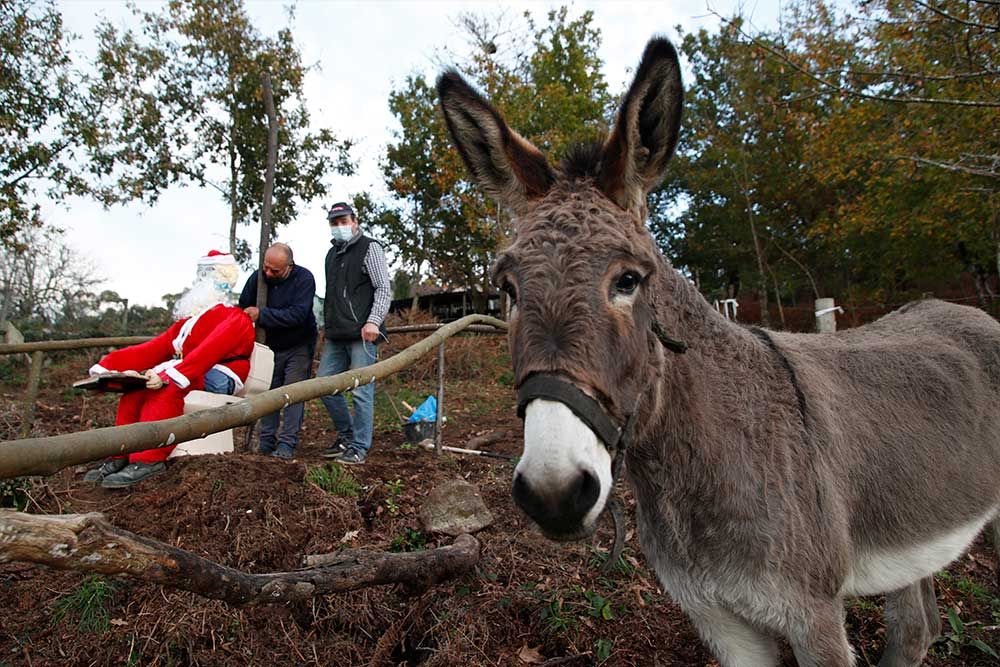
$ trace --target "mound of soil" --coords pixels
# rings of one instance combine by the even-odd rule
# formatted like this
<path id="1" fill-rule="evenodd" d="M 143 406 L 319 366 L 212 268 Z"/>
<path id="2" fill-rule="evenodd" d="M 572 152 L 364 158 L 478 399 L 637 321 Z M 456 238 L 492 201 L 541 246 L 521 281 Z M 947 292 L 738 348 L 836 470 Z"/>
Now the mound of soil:
<path id="1" fill-rule="evenodd" d="M 319 401 L 308 403 L 302 441 L 293 462 L 255 455 L 243 447 L 246 429 L 236 430 L 237 454 L 183 459 L 172 462 L 166 472 L 128 490 L 111 491 L 81 482 L 82 467 L 22 486 L 29 512 L 102 512 L 116 525 L 249 572 L 285 571 L 301 567 L 303 556 L 347 547 L 405 551 L 451 543 L 422 533 L 418 516 L 423 497 L 446 480 L 461 478 L 476 484 L 497 522 L 477 535 L 482 544 L 482 561 L 475 572 L 415 596 L 397 587 L 373 588 L 299 603 L 236 608 L 190 594 L 130 580 L 95 577 L 15 563 L 0 564 L 0 665 L 234 665 L 261 664 L 477 666 L 498 665 L 716 665 L 681 612 L 659 588 L 639 551 L 628 490 L 618 489 L 630 520 L 625 553 L 620 565 L 605 577 L 597 570 L 612 542 L 608 524 L 589 543 L 557 544 L 545 540 L 516 509 L 508 495 L 513 464 L 493 459 L 442 455 L 406 445 L 386 396 L 411 398 L 433 391 L 433 363 L 381 384 L 374 445 L 366 465 L 345 468 L 333 486 L 313 471 L 328 465 L 319 455 L 336 435 Z M 517 456 L 522 436 L 502 340 L 477 337 L 448 344 L 445 444 L 460 446 L 477 435 L 497 430 L 510 432 L 492 450 Z M 997 664 L 974 641 L 1000 648 L 1000 595 L 992 550 L 980 538 L 967 555 L 937 577 L 945 634 L 925 663 L 932 666 Z M 65 357 L 46 370 L 34 435 L 105 426 L 113 422 L 114 398 L 78 395 L 64 389 L 88 365 L 84 358 Z M 861 666 L 876 663 L 884 640 L 880 597 L 849 600 L 846 623 Z M 14 428 L 23 375 L 9 370 L 0 387 L 0 423 Z M 963 631 L 959 637 L 943 615 L 955 610 Z M 796 664 L 786 647 L 784 664 Z"/>

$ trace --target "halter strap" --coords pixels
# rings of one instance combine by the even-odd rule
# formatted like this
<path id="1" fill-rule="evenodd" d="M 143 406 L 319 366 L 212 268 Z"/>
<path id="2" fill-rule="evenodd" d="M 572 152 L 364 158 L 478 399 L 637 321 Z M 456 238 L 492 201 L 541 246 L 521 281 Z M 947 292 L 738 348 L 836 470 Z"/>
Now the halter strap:
<path id="1" fill-rule="evenodd" d="M 536 373 L 528 377 L 517 390 L 517 415 L 524 420 L 527 403 L 539 398 L 556 401 L 565 405 L 592 430 L 608 450 L 622 450 L 627 447 L 632 423 L 632 414 L 621 427 L 608 414 L 598 401 L 587 395 L 571 382 L 549 374 Z"/>

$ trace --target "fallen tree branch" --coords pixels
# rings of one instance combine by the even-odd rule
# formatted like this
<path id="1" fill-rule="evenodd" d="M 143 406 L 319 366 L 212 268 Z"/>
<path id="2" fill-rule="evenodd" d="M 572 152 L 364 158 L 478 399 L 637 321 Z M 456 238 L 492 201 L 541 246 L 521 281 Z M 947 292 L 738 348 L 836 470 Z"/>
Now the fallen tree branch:
<path id="1" fill-rule="evenodd" d="M 112 456 L 177 444 L 236 427 L 254 423 L 258 418 L 291 405 L 323 396 L 343 392 L 388 376 L 413 364 L 416 360 L 471 324 L 489 324 L 501 329 L 508 328 L 505 322 L 482 315 L 469 315 L 447 325 L 395 355 L 372 365 L 331 376 L 309 379 L 267 391 L 242 401 L 165 420 L 132 424 L 61 435 L 0 442 L 0 479 L 28 475 L 50 475 L 63 468 Z"/>
<path id="2" fill-rule="evenodd" d="M 0 514 L 0 562 L 28 562 L 56 568 L 111 575 L 122 575 L 183 590 L 236 605 L 298 601 L 321 595 L 387 584 L 403 584 L 416 589 L 426 588 L 469 571 L 479 562 L 479 542 L 470 535 L 460 535 L 452 545 L 430 550 L 401 554 L 359 550 L 347 550 L 330 556 L 322 567 L 290 572 L 253 574 L 227 567 L 165 543 L 117 528 L 98 513 L 63 515 L 35 515 L 3 510 Z"/>

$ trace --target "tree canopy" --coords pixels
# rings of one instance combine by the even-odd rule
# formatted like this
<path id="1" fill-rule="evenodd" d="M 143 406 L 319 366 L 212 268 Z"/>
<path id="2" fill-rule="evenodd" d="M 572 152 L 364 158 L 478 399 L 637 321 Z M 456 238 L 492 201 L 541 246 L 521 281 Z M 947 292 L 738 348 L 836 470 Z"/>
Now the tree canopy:
<path id="1" fill-rule="evenodd" d="M 465 168 L 452 145 L 438 108 L 435 88 L 424 74 L 413 73 L 390 96 L 388 105 L 401 126 L 388 146 L 382 167 L 385 183 L 395 199 L 382 203 L 363 193 L 354 199 L 361 216 L 378 227 L 380 235 L 397 249 L 402 262 L 413 268 L 424 268 L 442 284 L 483 288 L 488 285 L 488 269 L 499 245 L 509 231 L 505 214 L 468 180 Z M 527 12 L 522 26 L 511 29 L 501 19 L 467 14 L 458 18 L 472 46 L 471 56 L 456 65 L 463 75 L 480 88 L 524 136 L 546 151 L 557 155 L 573 142 L 595 137 L 606 129 L 611 101 L 597 52 L 601 36 L 589 11 L 574 19 L 565 8 L 549 12 L 541 25 Z"/>

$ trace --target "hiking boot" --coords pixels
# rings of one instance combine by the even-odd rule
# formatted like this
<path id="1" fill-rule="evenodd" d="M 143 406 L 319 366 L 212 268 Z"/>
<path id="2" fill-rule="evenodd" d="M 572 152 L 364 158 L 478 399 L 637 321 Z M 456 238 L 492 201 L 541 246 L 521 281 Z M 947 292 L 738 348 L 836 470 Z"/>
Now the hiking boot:
<path id="1" fill-rule="evenodd" d="M 98 468 L 87 471 L 83 478 L 83 481 L 92 483 L 101 481 L 107 476 L 121 471 L 127 464 L 127 459 L 124 458 L 106 459 Z"/>
<path id="2" fill-rule="evenodd" d="M 363 464 L 366 458 L 366 454 L 354 449 L 349 449 L 334 460 L 338 463 L 350 465 L 356 465 Z"/>
<path id="3" fill-rule="evenodd" d="M 321 452 L 321 456 L 324 458 L 332 458 L 336 459 L 348 451 L 350 444 L 350 439 L 339 434 L 338 435 L 335 441 L 332 445 Z"/>
<path id="4" fill-rule="evenodd" d="M 100 485 L 104 488 L 124 488 L 135 484 L 147 478 L 164 471 L 166 467 L 163 462 L 158 462 L 153 464 L 137 463 L 128 465 L 119 472 L 106 476 Z"/>

